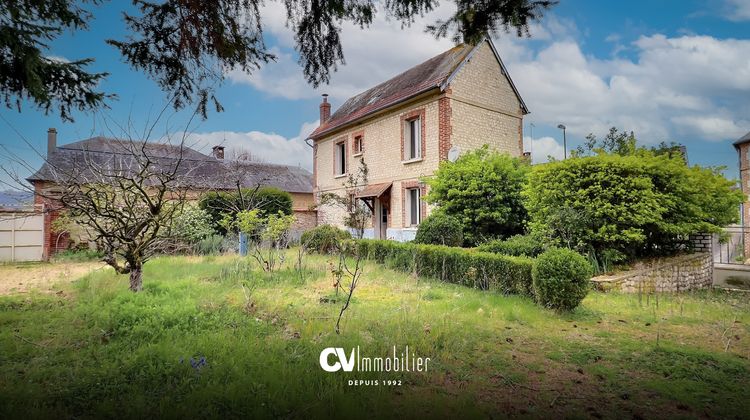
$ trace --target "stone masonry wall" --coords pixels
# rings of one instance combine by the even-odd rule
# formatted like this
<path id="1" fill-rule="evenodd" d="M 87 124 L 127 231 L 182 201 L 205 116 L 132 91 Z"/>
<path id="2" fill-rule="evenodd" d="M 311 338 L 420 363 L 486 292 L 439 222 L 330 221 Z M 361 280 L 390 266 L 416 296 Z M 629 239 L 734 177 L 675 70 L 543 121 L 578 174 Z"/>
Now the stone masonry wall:
<path id="1" fill-rule="evenodd" d="M 708 288 L 713 284 L 713 259 L 711 253 L 695 253 L 672 257 L 656 259 L 638 263 L 633 269 L 623 273 L 595 277 L 591 280 L 597 290 L 608 291 L 618 291 L 630 293 L 675 292 Z"/>

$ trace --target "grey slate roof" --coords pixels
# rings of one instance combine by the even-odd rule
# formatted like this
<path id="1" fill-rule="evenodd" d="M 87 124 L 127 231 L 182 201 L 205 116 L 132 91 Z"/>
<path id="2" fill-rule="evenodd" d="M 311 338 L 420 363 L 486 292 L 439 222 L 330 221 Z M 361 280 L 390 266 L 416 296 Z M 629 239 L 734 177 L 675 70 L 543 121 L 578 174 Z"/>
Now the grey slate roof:
<path id="1" fill-rule="evenodd" d="M 276 187 L 285 191 L 299 193 L 312 193 L 312 173 L 299 167 L 267 163 L 219 159 L 201 153 L 188 147 L 182 147 L 182 159 L 180 163 L 180 147 L 167 144 L 132 142 L 126 140 L 101 137 L 95 137 L 70 144 L 59 146 L 47 159 L 40 169 L 26 180 L 31 181 L 56 181 L 73 176 L 80 180 L 97 179 L 97 173 L 131 173 L 138 168 L 139 161 L 130 150 L 135 150 L 150 159 L 156 167 L 168 172 L 179 162 L 178 171 L 180 175 L 181 186 L 199 189 L 214 189 L 219 190 L 236 189 L 238 182 L 241 187 L 254 187 L 258 185 Z"/>

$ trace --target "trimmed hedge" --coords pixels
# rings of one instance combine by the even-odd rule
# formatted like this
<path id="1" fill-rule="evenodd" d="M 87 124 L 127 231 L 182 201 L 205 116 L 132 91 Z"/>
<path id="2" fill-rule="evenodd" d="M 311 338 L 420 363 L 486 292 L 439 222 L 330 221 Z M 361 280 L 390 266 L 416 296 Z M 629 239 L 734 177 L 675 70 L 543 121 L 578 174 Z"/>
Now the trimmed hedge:
<path id="1" fill-rule="evenodd" d="M 433 244 L 451 246 L 462 246 L 464 241 L 463 227 L 457 218 L 438 212 L 434 212 L 420 223 L 414 241 L 415 243 L 424 244 Z"/>
<path id="2" fill-rule="evenodd" d="M 421 276 L 480 289 L 499 291 L 503 293 L 533 296 L 531 275 L 533 260 L 529 258 L 508 256 L 468 249 L 438 245 L 403 243 L 387 240 L 376 240 L 362 239 L 355 242 L 355 250 L 367 259 L 372 260 L 392 269 Z"/>
<path id="3" fill-rule="evenodd" d="M 534 295 L 538 303 L 542 306 L 560 311 L 570 311 L 577 307 L 586 296 L 589 290 L 589 281 L 592 275 L 592 267 L 587 259 L 575 251 L 564 248 L 552 248 L 540 255 L 536 260 L 532 271 Z"/>
<path id="4" fill-rule="evenodd" d="M 544 249 L 541 241 L 529 235 L 514 235 L 505 240 L 495 240 L 489 241 L 477 247 L 479 251 L 490 252 L 507 255 L 535 257 L 542 253 Z"/>

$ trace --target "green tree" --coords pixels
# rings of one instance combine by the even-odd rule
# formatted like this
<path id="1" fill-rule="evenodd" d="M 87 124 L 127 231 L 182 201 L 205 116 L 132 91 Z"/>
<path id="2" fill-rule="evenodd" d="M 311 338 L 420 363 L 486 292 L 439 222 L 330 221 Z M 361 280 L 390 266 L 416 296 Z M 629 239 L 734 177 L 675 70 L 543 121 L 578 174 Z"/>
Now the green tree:
<path id="1" fill-rule="evenodd" d="M 524 232 L 527 216 L 521 193 L 529 168 L 528 164 L 517 158 L 491 151 L 486 147 L 464 154 L 455 162 L 442 162 L 434 177 L 428 180 L 430 191 L 426 198 L 428 202 L 439 206 L 439 211 L 459 220 L 463 228 L 465 244 L 471 246 L 478 244 L 487 238 L 499 237 L 503 238 Z"/>
<path id="2" fill-rule="evenodd" d="M 219 0 L 215 1 L 169 0 L 160 1 L 132 0 L 133 7 L 125 7 L 121 1 L 109 3 L 121 10 L 128 33 L 124 39 L 110 39 L 105 41 L 116 48 L 131 67 L 146 74 L 158 83 L 176 109 L 193 103 L 205 118 L 211 102 L 219 112 L 222 108 L 214 93 L 230 69 L 251 73 L 276 58 L 265 44 L 260 10 L 263 0 Z M 7 106 L 20 107 L 22 99 L 28 99 L 47 112 L 55 105 L 63 119 L 71 120 L 71 109 L 94 110 L 105 106 L 105 99 L 111 96 L 97 90 L 99 82 L 106 77 L 107 73 L 90 73 L 85 67 L 94 60 L 89 58 L 68 62 L 56 60 L 47 55 L 51 45 L 63 32 L 86 29 L 94 16 L 87 6 L 102 6 L 102 0 L 60 0 L 48 1 L 4 0 L 0 4 L 0 87 Z M 299 60 L 306 80 L 314 86 L 329 82 L 330 76 L 344 60 L 340 36 L 344 22 L 352 23 L 363 28 L 372 23 L 377 7 L 406 26 L 438 5 L 438 0 L 336 0 L 278 0 L 286 8 L 287 25 L 294 34 Z M 528 24 L 541 18 L 542 12 L 557 2 L 546 0 L 509 0 L 487 1 L 455 0 L 456 12 L 448 19 L 427 27 L 437 38 L 453 33 L 453 39 L 475 44 L 484 36 L 503 30 L 529 36 Z"/>
<path id="3" fill-rule="evenodd" d="M 725 179 L 720 173 L 720 168 L 688 167 L 680 156 L 660 155 L 646 149 L 638 149 L 633 155 L 625 155 L 600 153 L 595 156 L 582 157 L 534 166 L 524 193 L 531 220 L 531 229 L 553 245 L 563 245 L 594 257 L 615 261 L 674 252 L 684 247 L 690 234 L 719 231 L 721 227 L 738 220 L 738 206 L 743 200 L 742 193 L 733 189 L 734 182 Z"/>

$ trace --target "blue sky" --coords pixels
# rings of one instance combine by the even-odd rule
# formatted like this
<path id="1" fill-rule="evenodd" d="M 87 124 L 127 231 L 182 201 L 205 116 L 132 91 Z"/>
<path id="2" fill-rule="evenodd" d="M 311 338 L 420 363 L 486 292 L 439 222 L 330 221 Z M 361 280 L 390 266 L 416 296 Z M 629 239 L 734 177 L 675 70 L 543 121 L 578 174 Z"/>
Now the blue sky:
<path id="1" fill-rule="evenodd" d="M 599 1 L 563 0 L 531 28 L 532 39 L 517 39 L 514 34 L 499 34 L 494 40 L 531 113 L 525 120 L 526 148 L 532 150 L 537 162 L 549 155 L 562 156 L 561 136 L 557 123 L 568 125 L 568 147 L 573 148 L 590 132 L 603 135 L 609 126 L 635 131 L 642 143 L 654 144 L 664 140 L 686 143 L 691 163 L 728 166 L 727 175 L 736 177 L 737 157 L 730 143 L 750 129 L 750 0 L 666 1 Z M 454 4 L 444 0 L 439 9 L 404 29 L 380 15 L 368 31 L 345 24 L 342 36 L 347 65 L 339 68 L 330 85 L 315 89 L 305 84 L 294 53 L 292 35 L 285 26 L 283 5 L 269 0 L 263 10 L 266 42 L 280 59 L 252 75 L 231 72 L 218 94 L 226 112 L 211 112 L 206 121 L 195 121 L 188 129 L 196 146 L 206 151 L 219 142 L 232 149 L 244 149 L 267 161 L 311 167 L 310 151 L 301 140 L 317 125 L 320 93 L 330 93 L 334 110 L 347 98 L 453 46 L 449 39 L 437 40 L 423 33 L 424 25 L 449 13 Z M 26 142 L 44 151 L 47 127 L 57 127 L 60 145 L 97 134 L 118 134 L 117 125 L 131 124 L 140 132 L 164 105 L 165 96 L 152 80 L 123 64 L 116 50 L 103 42 L 108 38 L 122 38 L 125 32 L 117 1 L 93 8 L 96 17 L 88 31 L 66 35 L 54 44 L 48 55 L 74 60 L 91 56 L 97 60 L 90 69 L 111 73 L 100 88 L 119 97 L 110 103 L 111 108 L 96 115 L 75 113 L 75 123 L 67 123 L 24 102 L 21 112 L 2 108 L 0 162 L 8 168 L 8 150 L 35 166 L 41 161 Z M 189 112 L 171 113 L 156 125 L 153 138 L 185 130 Z"/>

